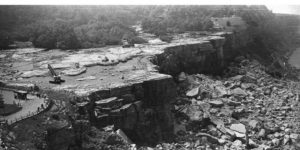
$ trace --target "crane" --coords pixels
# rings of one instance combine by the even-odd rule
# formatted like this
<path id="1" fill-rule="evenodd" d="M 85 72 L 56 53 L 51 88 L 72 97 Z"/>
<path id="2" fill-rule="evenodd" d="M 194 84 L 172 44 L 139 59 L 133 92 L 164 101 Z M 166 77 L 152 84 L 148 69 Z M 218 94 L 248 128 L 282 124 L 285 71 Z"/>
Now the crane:
<path id="1" fill-rule="evenodd" d="M 54 81 L 49 81 L 49 83 L 58 84 L 62 84 L 60 83 L 65 82 L 65 80 L 62 80 L 60 76 L 56 74 L 56 73 L 50 64 L 48 64 L 48 68 L 50 72 L 54 79 Z"/>

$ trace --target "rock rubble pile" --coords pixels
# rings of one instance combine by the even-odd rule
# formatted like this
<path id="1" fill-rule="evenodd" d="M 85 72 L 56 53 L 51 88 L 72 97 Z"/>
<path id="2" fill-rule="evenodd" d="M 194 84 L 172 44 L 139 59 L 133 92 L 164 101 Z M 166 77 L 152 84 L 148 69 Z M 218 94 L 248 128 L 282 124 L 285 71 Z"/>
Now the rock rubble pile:
<path id="1" fill-rule="evenodd" d="M 299 140 L 299 96 L 296 82 L 279 80 L 272 77 L 266 73 L 264 67 L 254 60 L 250 60 L 243 58 L 236 61 L 229 66 L 223 78 L 215 78 L 200 74 L 192 75 L 181 73 L 178 77 L 180 96 L 175 103 L 175 108 L 174 112 L 176 120 L 174 132 L 176 135 L 176 143 L 163 143 L 156 146 L 159 149 L 232 149 L 236 150 L 249 149 L 261 150 L 274 149 L 300 149 Z"/>

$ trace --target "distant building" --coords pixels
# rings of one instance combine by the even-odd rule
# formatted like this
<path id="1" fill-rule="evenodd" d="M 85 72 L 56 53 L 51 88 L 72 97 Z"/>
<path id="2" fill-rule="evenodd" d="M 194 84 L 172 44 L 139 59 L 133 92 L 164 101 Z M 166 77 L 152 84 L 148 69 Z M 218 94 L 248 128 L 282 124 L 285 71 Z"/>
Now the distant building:
<path id="1" fill-rule="evenodd" d="M 230 32 L 243 30 L 247 28 L 245 21 L 240 17 L 234 15 L 230 17 L 219 17 L 221 18 L 216 17 L 212 17 L 211 20 L 213 23 L 213 29 L 219 31 L 230 31 Z"/>
<path id="2" fill-rule="evenodd" d="M 15 95 L 15 98 L 18 99 L 23 100 L 27 100 L 27 93 L 28 95 L 27 91 L 17 90 L 19 91 L 14 91 Z"/>

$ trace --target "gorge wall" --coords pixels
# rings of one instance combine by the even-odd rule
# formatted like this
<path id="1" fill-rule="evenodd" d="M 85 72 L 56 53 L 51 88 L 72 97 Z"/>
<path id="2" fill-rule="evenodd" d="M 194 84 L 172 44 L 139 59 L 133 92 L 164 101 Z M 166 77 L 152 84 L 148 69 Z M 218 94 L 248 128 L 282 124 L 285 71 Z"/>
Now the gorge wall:
<path id="1" fill-rule="evenodd" d="M 125 133 L 134 143 L 141 144 L 154 144 L 162 140 L 171 140 L 174 129 L 174 117 L 172 111 L 174 107 L 173 103 L 176 99 L 177 95 L 177 85 L 173 78 L 181 72 L 185 72 L 189 74 L 203 73 L 212 74 L 221 74 L 227 63 L 227 58 L 231 57 L 233 52 L 239 47 L 235 42 L 239 40 L 232 32 L 220 32 L 212 35 L 175 41 L 171 43 L 152 45 L 145 45 L 142 47 L 127 48 L 126 50 L 139 49 L 139 55 L 132 58 L 131 62 L 125 61 L 118 66 L 100 66 L 104 73 L 92 72 L 97 80 L 78 81 L 73 78 L 62 76 L 68 81 L 61 85 L 49 85 L 47 80 L 38 77 L 27 80 L 35 84 L 41 90 L 47 89 L 53 93 L 47 93 L 50 99 L 61 100 L 67 102 L 66 106 L 71 119 L 69 121 L 74 127 L 77 126 L 75 120 L 84 120 L 89 122 L 94 126 L 101 129 L 110 125 L 114 125 L 114 129 L 122 129 Z M 8 84 L 3 83 L 3 86 L 10 87 L 19 87 L 22 85 Z M 56 141 L 48 137 L 50 145 L 57 145 Z M 106 72 L 109 72 L 112 76 L 102 79 Z M 80 135 L 76 129 L 72 129 L 72 133 Z M 94 66 L 89 70 L 97 70 L 99 66 Z M 38 78 L 41 82 L 33 82 Z M 120 74 L 128 76 L 117 76 Z M 56 137 L 56 135 L 51 135 L 51 137 Z M 76 138 L 76 135 L 70 137 Z"/>
<path id="2" fill-rule="evenodd" d="M 221 32 L 219 33 L 213 34 L 213 36 L 203 39 L 196 43 L 179 45 L 172 46 L 165 48 L 164 52 L 160 54 L 156 55 L 156 57 L 151 61 L 155 64 L 159 66 L 159 72 L 167 74 L 174 76 L 178 75 L 181 71 L 189 74 L 201 73 L 214 74 L 221 74 L 224 68 L 228 62 L 237 52 L 240 47 L 245 46 L 248 41 L 246 39 L 237 41 L 241 35 L 235 33 L 229 32 Z"/>
<path id="3" fill-rule="evenodd" d="M 141 143 L 145 142 L 150 143 L 155 143 L 161 140 L 170 140 L 173 134 L 173 126 L 174 122 L 172 112 L 173 108 L 173 103 L 177 95 L 176 85 L 172 77 L 182 72 L 185 72 L 191 74 L 199 73 L 220 74 L 225 66 L 224 57 L 231 54 L 230 50 L 236 46 L 231 33 L 222 33 L 221 36 L 213 36 L 188 44 L 173 45 L 164 48 L 162 53 L 154 55 L 151 60 L 154 64 L 158 66 L 160 74 L 158 76 L 148 80 L 142 80 L 132 83 L 96 91 L 89 94 L 88 98 L 90 102 L 86 107 L 86 111 L 92 124 L 98 127 L 104 127 L 113 123 L 116 129 L 121 129 L 136 143 Z"/>
<path id="4" fill-rule="evenodd" d="M 89 97 L 91 100 L 91 104 L 88 109 L 90 120 L 96 127 L 103 127 L 114 123 L 116 129 L 122 129 L 134 142 L 142 142 L 146 141 L 151 142 L 158 142 L 155 140 L 167 139 L 168 136 L 172 134 L 173 125 L 171 111 L 171 102 L 176 98 L 176 88 L 175 84 L 170 76 L 166 76 L 133 84 L 92 93 Z"/>

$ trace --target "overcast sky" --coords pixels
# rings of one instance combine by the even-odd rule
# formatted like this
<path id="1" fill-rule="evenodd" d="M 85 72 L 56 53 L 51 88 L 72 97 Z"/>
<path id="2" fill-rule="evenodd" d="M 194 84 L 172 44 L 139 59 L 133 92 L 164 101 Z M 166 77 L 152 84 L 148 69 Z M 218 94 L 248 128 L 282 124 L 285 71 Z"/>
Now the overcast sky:
<path id="1" fill-rule="evenodd" d="M 300 15 L 300 5 L 265 5 L 275 13 L 283 13 L 292 14 L 296 14 Z"/>
<path id="2" fill-rule="evenodd" d="M 30 5 L 34 4 L 35 5 L 212 5 L 210 4 L 217 5 L 225 5 L 223 4 L 230 5 L 265 5 L 275 13 L 279 13 L 298 14 L 300 15 L 300 0 L 45 0 L 0 0 L 0 4 L 12 5 L 23 5 L 25 4 Z"/>

